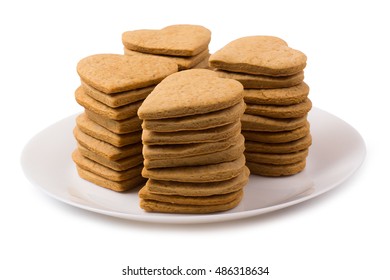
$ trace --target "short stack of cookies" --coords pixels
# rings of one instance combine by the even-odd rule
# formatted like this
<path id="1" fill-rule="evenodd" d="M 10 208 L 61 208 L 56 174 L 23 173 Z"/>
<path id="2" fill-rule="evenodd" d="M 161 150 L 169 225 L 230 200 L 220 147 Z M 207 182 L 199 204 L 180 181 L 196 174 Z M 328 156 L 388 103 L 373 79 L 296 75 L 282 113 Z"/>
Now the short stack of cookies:
<path id="1" fill-rule="evenodd" d="M 210 56 L 209 63 L 220 77 L 235 79 L 243 84 L 245 89 L 244 98 L 247 108 L 241 120 L 242 124 L 242 133 L 245 137 L 245 154 L 248 166 L 252 174 L 267 176 L 280 176 L 296 174 L 305 168 L 308 151 L 311 141 L 310 130 L 307 115 L 313 105 L 308 97 L 309 87 L 303 82 L 304 76 L 303 71 L 306 65 L 306 55 L 299 51 L 291 48 L 280 38 L 269 36 L 251 36 L 240 38 L 231 42 L 217 52 Z"/>
<path id="2" fill-rule="evenodd" d="M 178 66 L 179 71 L 195 68 L 207 68 L 208 66 L 209 51 L 208 46 L 211 39 L 211 32 L 205 27 L 197 25 L 171 25 L 159 30 L 155 30 L 145 29 L 141 30 L 127 31 L 122 34 L 122 42 L 124 46 L 124 54 L 128 55 L 157 56 L 163 57 L 171 61 L 175 62 Z"/>
<path id="3" fill-rule="evenodd" d="M 169 75 L 177 71 L 177 65 L 164 59 L 156 57 L 132 57 L 116 54 L 97 54 L 81 59 L 77 66 L 77 71 L 81 80 L 81 86 L 75 91 L 75 97 L 78 103 L 85 108 L 84 112 L 77 117 L 74 133 L 78 146 L 71 156 L 76 164 L 79 176 L 102 187 L 117 191 L 125 191 L 144 184 L 145 180 L 141 175 L 143 166 L 142 145 L 141 137 L 142 133 L 141 121 L 136 114 L 143 101 L 160 81 Z"/>
<path id="4" fill-rule="evenodd" d="M 146 99 L 138 111 L 138 115 L 143 121 L 143 131 L 142 138 L 143 142 L 144 168 L 141 174 L 148 179 L 146 185 L 139 191 L 140 207 L 149 212 L 182 213 L 207 213 L 223 211 L 231 209 L 238 205 L 243 195 L 243 188 L 248 181 L 249 171 L 245 165 L 244 146 L 244 138 L 241 133 L 240 118 L 244 112 L 245 106 L 243 99 L 243 86 L 235 80 L 219 78 L 214 71 L 202 69 L 193 69 L 179 72 L 171 75 L 163 80 Z"/>

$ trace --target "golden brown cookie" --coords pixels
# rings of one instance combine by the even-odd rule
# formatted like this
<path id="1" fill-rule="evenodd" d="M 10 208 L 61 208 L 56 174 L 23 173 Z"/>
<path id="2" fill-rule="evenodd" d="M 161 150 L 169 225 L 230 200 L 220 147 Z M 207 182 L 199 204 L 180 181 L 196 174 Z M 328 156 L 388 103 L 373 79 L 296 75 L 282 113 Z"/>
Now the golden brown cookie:
<path id="1" fill-rule="evenodd" d="M 138 111 L 138 116 L 144 120 L 156 120 L 168 118 L 173 118 L 189 116 L 212 112 L 228 108 L 241 102 L 243 98 L 243 86 L 236 80 L 219 78 L 215 72 L 205 69 L 191 69 L 172 74 L 159 83 L 148 97 L 147 97 Z"/>
<path id="2" fill-rule="evenodd" d="M 244 99 L 246 103 L 254 104 L 281 105 L 289 105 L 301 103 L 307 99 L 309 92 L 309 86 L 303 82 L 295 86 L 285 88 L 267 89 L 244 89 Z"/>
<path id="3" fill-rule="evenodd" d="M 125 158 L 133 155 L 142 154 L 142 144 L 141 142 L 124 146 L 122 147 L 117 147 L 103 141 L 94 138 L 84 133 L 76 126 L 73 131 L 74 132 L 74 136 L 78 142 L 80 144 L 87 149 L 95 153 L 107 158 L 111 160 L 117 160 Z"/>
<path id="4" fill-rule="evenodd" d="M 79 144 L 78 143 L 77 147 L 80 153 L 85 157 L 100 164 L 117 171 L 123 171 L 129 169 L 138 165 L 143 164 L 143 158 L 142 154 L 138 154 L 127 157 L 122 159 L 116 160 L 111 160 L 92 151 Z"/>
<path id="5" fill-rule="evenodd" d="M 145 129 L 158 132 L 175 132 L 189 130 L 194 130 L 196 131 L 223 126 L 228 124 L 233 123 L 240 119 L 243 114 L 245 110 L 246 106 L 242 99 L 238 104 L 228 108 L 208 113 L 182 117 L 162 119 L 158 120 L 144 120 L 142 124 L 142 128 Z"/>
<path id="6" fill-rule="evenodd" d="M 144 164 L 145 168 L 151 169 L 156 168 L 177 167 L 182 166 L 194 166 L 215 164 L 232 161 L 238 159 L 243 153 L 245 149 L 243 136 L 240 141 L 224 150 L 205 154 L 174 158 L 147 159 L 144 160 Z"/>
<path id="7" fill-rule="evenodd" d="M 158 180 L 162 180 L 182 182 L 209 182 L 224 181 L 236 177 L 241 173 L 245 166 L 245 157 L 242 155 L 239 159 L 229 162 L 208 165 L 188 167 L 175 167 L 169 168 L 149 169 L 143 168 L 142 175 L 147 178 Z"/>
<path id="8" fill-rule="evenodd" d="M 142 100 L 119 107 L 115 108 L 110 107 L 94 99 L 87 95 L 82 87 L 78 87 L 75 93 L 75 97 L 77 102 L 86 109 L 102 116 L 109 119 L 118 120 L 122 120 L 127 119 L 133 117 L 137 115 L 137 111 L 142 104 Z"/>
<path id="9" fill-rule="evenodd" d="M 239 191 L 236 198 L 228 203 L 224 204 L 212 205 L 190 205 L 170 203 L 157 201 L 153 200 L 149 200 L 141 199 L 140 202 L 140 207 L 146 211 L 149 212 L 175 213 L 188 214 L 202 214 L 218 212 L 225 211 L 235 208 L 240 202 L 242 200 L 243 192 Z"/>
<path id="10" fill-rule="evenodd" d="M 293 141 L 302 138 L 307 135 L 310 131 L 310 126 L 308 121 L 303 126 L 293 130 L 276 132 L 272 132 L 252 131 L 242 130 L 242 134 L 247 141 L 251 141 L 267 143 L 283 143 Z"/>
<path id="11" fill-rule="evenodd" d="M 198 25 L 189 25 L 182 24 L 180 25 L 171 25 L 159 30 L 137 30 L 124 32 L 122 35 L 122 43 L 127 49 L 146 53 L 179 56 L 193 56 L 201 52 L 208 47 L 208 45 L 211 39 L 211 32 L 205 27 Z"/>
<path id="12" fill-rule="evenodd" d="M 144 129 L 142 135 L 142 141 L 144 145 L 162 145 L 181 144 L 204 143 L 211 143 L 216 141 L 220 141 L 228 139 L 240 133 L 241 129 L 241 123 L 238 119 L 236 122 L 226 125 L 203 130 L 192 130 L 172 132 L 156 132 Z"/>
<path id="13" fill-rule="evenodd" d="M 246 166 L 241 173 L 237 177 L 224 181 L 214 182 L 198 183 L 184 182 L 164 181 L 149 179 L 146 184 L 148 188 L 151 193 L 170 195 L 193 196 L 206 196 L 229 193 L 237 191 L 241 189 L 247 185 L 249 178 L 249 170 Z"/>
<path id="14" fill-rule="evenodd" d="M 310 147 L 312 143 L 312 138 L 310 134 L 309 134 L 304 137 L 290 142 L 280 143 L 266 143 L 250 141 L 245 141 L 246 152 L 269 153 L 290 153 L 306 149 Z"/>
<path id="15" fill-rule="evenodd" d="M 177 64 L 178 65 L 178 69 L 179 71 L 186 70 L 193 68 L 197 65 L 203 61 L 207 60 L 207 64 L 208 63 L 208 59 L 210 55 L 209 52 L 208 48 L 207 48 L 195 56 L 186 56 L 188 57 L 178 56 L 158 55 L 159 56 L 164 58 Z M 124 48 L 124 54 L 132 56 L 133 55 L 141 55 L 146 56 L 157 55 L 155 54 L 148 54 L 140 52 L 130 50 L 126 48 Z"/>
<path id="16" fill-rule="evenodd" d="M 149 191 L 148 185 L 144 185 L 138 193 L 140 198 L 146 200 L 150 200 L 169 203 L 183 205 L 200 205 L 204 206 L 219 205 L 228 203 L 236 199 L 238 195 L 243 190 L 239 190 L 234 192 L 223 194 L 219 194 L 207 196 L 186 196 L 174 195 L 156 194 Z"/>
<path id="17" fill-rule="evenodd" d="M 266 164 L 247 161 L 246 165 L 250 169 L 251 173 L 257 175 L 274 177 L 281 176 L 285 176 L 292 175 L 296 174 L 300 172 L 305 168 L 306 164 L 306 160 L 303 160 L 303 161 L 291 164 L 281 165 Z"/>
<path id="18" fill-rule="evenodd" d="M 241 133 L 237 133 L 237 134 L 230 138 L 220 141 L 201 143 L 180 144 L 172 145 L 143 145 L 143 154 L 145 159 L 153 160 L 158 159 L 172 159 L 183 158 L 191 156 L 201 155 L 208 154 L 215 152 L 223 151 L 236 144 L 240 142 L 244 143 L 244 138 Z"/>
<path id="19" fill-rule="evenodd" d="M 306 65 L 307 56 L 300 51 L 290 48 L 285 41 L 279 38 L 271 36 L 250 36 L 237 39 L 231 42 L 210 56 L 209 62 L 212 67 L 229 71 L 236 72 L 274 76 L 286 76 L 295 74 L 302 71 Z"/>
<path id="20" fill-rule="evenodd" d="M 298 162 L 305 160 L 308 155 L 308 150 L 306 147 L 306 149 L 295 152 L 287 153 L 272 153 L 250 152 L 245 152 L 245 154 L 246 160 L 254 163 L 258 163 L 273 164 L 277 165 L 290 164 Z"/>
<path id="21" fill-rule="evenodd" d="M 114 170 L 107 167 L 91 160 L 85 157 L 76 149 L 72 154 L 72 158 L 75 163 L 84 170 L 91 172 L 106 179 L 113 181 L 123 181 L 128 180 L 135 177 L 138 177 L 141 173 L 143 166 L 142 164 L 136 166 L 126 170 L 120 171 Z"/>
<path id="22" fill-rule="evenodd" d="M 247 114 L 263 116 L 273 118 L 279 118 L 284 119 L 293 118 L 297 118 L 306 116 L 312 107 L 312 101 L 307 97 L 304 101 L 296 104 L 288 105 L 272 105 L 260 104 L 262 105 L 255 104 L 251 104 L 247 103 L 245 113 Z"/>
<path id="23" fill-rule="evenodd" d="M 97 54 L 86 57 L 78 62 L 77 67 L 77 71 L 80 77 L 85 83 L 102 92 L 109 94 L 121 92 L 145 87 L 157 84 L 164 78 L 178 70 L 177 64 L 171 62 L 159 57 L 146 57 L 130 56 L 115 54 Z"/>
<path id="24" fill-rule="evenodd" d="M 307 121 L 307 116 L 296 118 L 284 119 L 280 119 L 261 116 L 257 116 L 248 114 L 244 114 L 241 119 L 242 127 L 243 130 L 254 131 L 282 131 L 291 130 L 304 126 Z"/>
<path id="25" fill-rule="evenodd" d="M 125 134 L 118 134 L 114 133 L 107 129 L 101 126 L 89 119 L 85 113 L 79 115 L 76 119 L 76 123 L 79 129 L 85 133 L 96 139 L 106 142 L 115 146 L 120 147 L 125 146 L 130 144 L 139 143 L 141 140 L 142 130 L 131 133 Z"/>
<path id="26" fill-rule="evenodd" d="M 141 176 L 137 176 L 129 179 L 127 180 L 117 182 L 115 181 L 109 180 L 98 175 L 83 169 L 80 166 L 76 165 L 77 171 L 80 177 L 94 184 L 114 191 L 121 192 L 127 191 L 141 186 L 145 184 L 146 179 Z"/>
<path id="27" fill-rule="evenodd" d="M 124 134 L 131 133 L 142 130 L 142 125 L 141 127 L 142 121 L 136 116 L 122 120 L 113 120 L 93 112 L 88 110 L 89 109 L 85 109 L 85 112 L 88 118 L 90 119 L 101 126 L 114 133 L 120 134 Z"/>
<path id="28" fill-rule="evenodd" d="M 221 70 L 215 70 L 219 77 L 224 78 L 234 79 L 238 81 L 243 85 L 245 89 L 267 89 L 286 88 L 294 86 L 299 84 L 303 82 L 304 78 L 304 72 L 302 71 L 296 74 L 291 75 L 287 76 L 276 76 L 256 75 L 241 73 L 230 72 Z"/>
<path id="29" fill-rule="evenodd" d="M 151 86 L 118 93 L 111 94 L 107 94 L 99 91 L 95 89 L 87 84 L 81 80 L 82 89 L 83 87 L 84 92 L 92 98 L 110 107 L 115 108 L 142 100 L 146 98 L 154 88 L 154 86 Z"/>

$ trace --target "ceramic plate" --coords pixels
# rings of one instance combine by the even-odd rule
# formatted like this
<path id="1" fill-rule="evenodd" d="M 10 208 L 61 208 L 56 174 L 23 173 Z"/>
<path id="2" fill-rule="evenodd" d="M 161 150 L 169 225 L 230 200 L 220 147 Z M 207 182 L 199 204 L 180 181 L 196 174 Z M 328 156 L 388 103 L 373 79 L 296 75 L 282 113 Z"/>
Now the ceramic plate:
<path id="1" fill-rule="evenodd" d="M 75 119 L 77 115 L 73 115 L 58 122 L 39 133 L 28 142 L 22 153 L 21 163 L 26 176 L 34 184 L 54 198 L 79 208 L 125 219 L 157 223 L 204 223 L 225 221 L 245 218 L 266 213 L 287 207 L 308 200 L 326 192 L 339 185 L 354 173 L 359 167 L 364 159 L 366 151 L 363 139 L 355 129 L 342 120 L 318 108 L 313 108 L 309 114 L 309 119 L 313 141 L 307 160 L 307 165 L 304 171 L 293 176 L 277 178 L 270 178 L 251 175 L 242 202 L 235 208 L 230 211 L 204 215 L 149 213 L 144 212 L 139 206 L 137 191 L 133 191 L 126 193 L 117 193 L 97 186 L 80 178 L 70 155 L 76 146 L 72 131 L 75 125 Z"/>

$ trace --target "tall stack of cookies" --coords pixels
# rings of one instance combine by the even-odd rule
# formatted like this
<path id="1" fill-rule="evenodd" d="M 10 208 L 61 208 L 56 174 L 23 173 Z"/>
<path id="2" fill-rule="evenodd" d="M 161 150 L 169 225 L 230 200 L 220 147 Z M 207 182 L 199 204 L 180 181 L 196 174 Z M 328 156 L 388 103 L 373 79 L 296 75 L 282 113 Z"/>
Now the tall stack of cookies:
<path id="1" fill-rule="evenodd" d="M 122 42 L 124 46 L 124 53 L 127 55 L 158 56 L 163 57 L 170 61 L 175 62 L 178 66 L 178 70 L 185 70 L 195 68 L 207 68 L 208 66 L 209 51 L 208 46 L 211 39 L 211 32 L 205 27 L 197 25 L 183 25 L 171 25 L 159 30 L 137 30 L 124 32 L 122 35 Z"/>
<path id="2" fill-rule="evenodd" d="M 243 195 L 243 188 L 248 181 L 249 171 L 245 165 L 244 148 L 244 138 L 241 133 L 240 118 L 244 112 L 245 106 L 243 99 L 243 86 L 235 80 L 219 78 L 213 71 L 202 69 L 192 69 L 173 74 L 163 80 L 144 101 L 138 112 L 139 117 L 143 120 L 143 131 L 142 138 L 143 142 L 144 168 L 141 174 L 148 179 L 146 185 L 139 191 L 140 205 L 144 210 L 152 212 L 179 213 L 208 213 L 229 210 L 239 204 Z"/>
<path id="3" fill-rule="evenodd" d="M 84 58 L 77 64 L 77 71 L 81 79 L 81 86 L 75 91 L 75 97 L 78 103 L 85 108 L 84 112 L 77 117 L 74 132 L 78 145 L 77 149 L 73 152 L 72 157 L 76 164 L 79 176 L 100 186 L 117 191 L 125 191 L 143 184 L 145 180 L 141 175 L 143 167 L 142 145 L 141 138 L 142 132 L 141 121 L 136 114 L 143 101 L 160 81 L 169 75 L 177 71 L 177 64 L 157 57 L 132 57 L 116 54 L 99 54 Z"/>
<path id="4" fill-rule="evenodd" d="M 303 82 L 304 76 L 303 71 L 306 65 L 306 56 L 300 51 L 290 48 L 285 41 L 276 37 L 268 36 L 251 36 L 238 39 L 228 44 L 217 52 L 210 56 L 209 63 L 220 77 L 236 79 L 245 87 L 244 99 L 247 105 L 246 111 L 241 120 L 242 124 L 242 133 L 245 137 L 245 153 L 247 164 L 252 174 L 267 176 L 279 176 L 296 174 L 305 168 L 308 149 L 311 144 L 311 138 L 307 115 L 312 106 L 311 102 L 308 97 L 309 87 Z"/>

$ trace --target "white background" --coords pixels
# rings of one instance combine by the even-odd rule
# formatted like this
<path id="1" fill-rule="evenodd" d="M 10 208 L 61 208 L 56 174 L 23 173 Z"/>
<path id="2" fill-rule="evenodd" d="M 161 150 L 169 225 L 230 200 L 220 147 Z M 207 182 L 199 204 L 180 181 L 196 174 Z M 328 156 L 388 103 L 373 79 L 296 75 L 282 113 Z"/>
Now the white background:
<path id="1" fill-rule="evenodd" d="M 197 267 L 211 269 L 220 266 L 269 266 L 270 276 L 256 277 L 245 276 L 241 279 L 389 279 L 390 240 L 389 219 L 390 208 L 389 161 L 389 99 L 390 49 L 388 28 L 390 24 L 387 1 L 190 1 L 36 1 L 2 1 L 0 5 L 0 60 L 1 120 L 0 257 L 0 279 L 132 279 L 121 275 L 121 270 L 127 266 L 165 267 Z M 357 129 L 366 141 L 367 155 L 365 162 L 355 175 L 333 191 L 305 203 L 273 213 L 240 221 L 215 224 L 175 226 L 132 222 L 104 216 L 75 208 L 54 200 L 29 183 L 23 174 L 20 164 L 20 157 L 23 147 L 31 137 L 49 125 L 83 109 L 74 100 L 73 92 L 80 83 L 75 68 L 78 60 L 88 55 L 107 52 L 122 53 L 121 35 L 123 31 L 147 28 L 158 28 L 177 23 L 201 24 L 212 30 L 211 53 L 230 41 L 246 35 L 272 35 L 282 37 L 291 46 L 304 52 L 309 57 L 304 79 L 311 87 L 310 97 L 314 105 L 343 119 Z M 215 276 L 188 279 L 219 279 Z"/>

